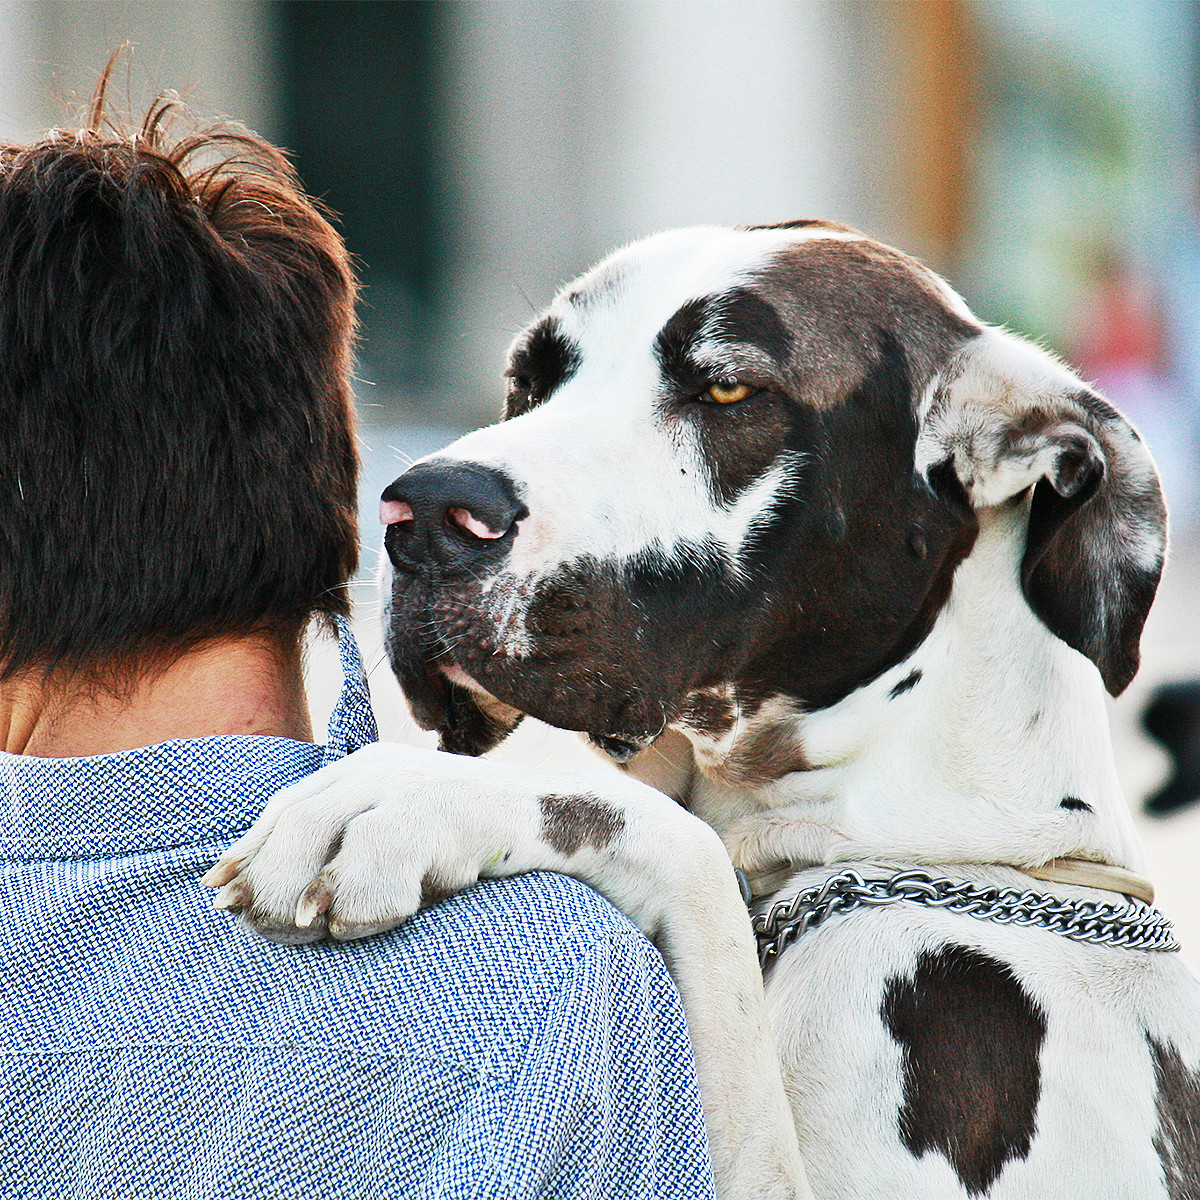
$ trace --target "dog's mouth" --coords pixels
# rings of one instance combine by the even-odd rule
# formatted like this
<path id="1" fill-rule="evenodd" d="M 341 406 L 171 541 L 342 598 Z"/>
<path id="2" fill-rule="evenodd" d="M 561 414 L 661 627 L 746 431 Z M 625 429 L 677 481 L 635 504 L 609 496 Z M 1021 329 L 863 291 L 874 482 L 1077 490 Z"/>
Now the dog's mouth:
<path id="1" fill-rule="evenodd" d="M 456 720 L 450 723 L 457 733 L 456 743 L 461 743 L 465 724 L 486 726 L 487 736 L 497 736 L 497 742 L 508 736 L 528 713 L 507 703 L 491 693 L 459 666 L 444 658 L 432 662 L 433 669 L 443 677 L 450 686 Z M 657 737 L 621 736 L 581 729 L 599 749 L 619 763 L 627 762 L 652 742 Z M 444 741 L 448 729 L 442 725 L 441 731 Z M 468 713 L 471 705 L 477 709 L 478 713 Z"/>
<path id="2" fill-rule="evenodd" d="M 421 728 L 438 731 L 440 749 L 453 753 L 475 756 L 488 752 L 510 735 L 526 714 L 522 709 L 501 701 L 447 657 L 445 649 L 418 646 L 408 634 L 403 622 L 392 618 L 388 630 L 388 652 L 392 667 L 404 693 L 415 721 Z"/>
<path id="3" fill-rule="evenodd" d="M 626 762 L 657 739 L 668 722 L 662 705 L 654 705 L 660 715 L 640 720 L 630 729 L 631 709 L 642 705 L 632 705 L 619 687 L 611 689 L 608 703 L 594 694 L 592 704 L 584 703 L 567 688 L 558 691 L 538 678 L 546 672 L 525 669 L 495 671 L 504 677 L 485 685 L 448 657 L 400 658 L 393 653 L 392 663 L 418 725 L 439 731 L 439 748 L 453 753 L 479 755 L 493 749 L 513 732 L 525 716 L 532 716 L 554 726 L 586 734 L 596 746 L 620 764 Z"/>
<path id="4" fill-rule="evenodd" d="M 497 615 L 496 588 L 476 580 L 434 581 L 397 570 L 393 580 L 388 637 L 388 655 L 418 725 L 439 731 L 441 748 L 456 753 L 481 755 L 505 739 L 526 714 L 563 729 L 582 732 L 617 762 L 625 762 L 656 740 L 676 713 L 694 682 L 699 660 L 695 647 L 680 648 L 640 607 L 590 574 L 585 585 L 542 588 L 528 609 L 518 634 Z M 666 628 L 678 631 L 678 623 L 666 623 Z"/>

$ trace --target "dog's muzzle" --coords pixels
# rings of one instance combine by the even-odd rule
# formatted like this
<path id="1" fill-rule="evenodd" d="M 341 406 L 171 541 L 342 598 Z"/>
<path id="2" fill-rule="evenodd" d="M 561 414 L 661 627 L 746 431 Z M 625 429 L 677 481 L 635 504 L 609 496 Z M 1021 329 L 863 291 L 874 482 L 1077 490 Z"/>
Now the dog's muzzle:
<path id="1" fill-rule="evenodd" d="M 511 557 L 529 513 L 521 486 L 502 471 L 477 462 L 440 456 L 414 465 L 383 491 L 380 512 L 386 528 L 384 543 L 391 565 L 387 653 L 419 725 L 440 731 L 444 748 L 460 753 L 483 753 L 508 734 L 523 713 L 586 734 L 615 761 L 626 762 L 656 739 L 696 682 L 708 683 L 708 664 L 728 641 L 729 632 L 717 618 L 734 610 L 721 586 L 692 561 L 680 568 L 691 588 L 641 564 L 579 556 L 534 578 L 513 575 Z"/>
<path id="2" fill-rule="evenodd" d="M 401 569 L 431 567 L 452 572 L 472 570 L 507 553 L 516 534 L 517 522 L 528 514 L 511 481 L 500 472 L 477 464 L 436 459 L 416 464 L 387 487 L 381 496 L 380 517 L 386 526 L 385 547 L 394 565 Z"/>

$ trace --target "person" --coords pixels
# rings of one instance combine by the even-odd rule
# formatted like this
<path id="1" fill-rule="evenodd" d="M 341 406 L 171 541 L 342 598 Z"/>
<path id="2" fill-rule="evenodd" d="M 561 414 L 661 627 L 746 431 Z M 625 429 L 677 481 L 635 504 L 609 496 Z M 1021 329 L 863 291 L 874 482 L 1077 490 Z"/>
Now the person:
<path id="1" fill-rule="evenodd" d="M 349 944 L 275 945 L 215 912 L 198 878 L 278 789 L 376 737 L 361 663 L 349 632 L 347 582 L 356 566 L 355 455 L 350 377 L 355 286 L 344 245 L 275 148 L 233 127 L 168 131 L 187 117 L 165 100 L 133 131 L 105 118 L 102 83 L 83 129 L 0 150 L 0 524 L 0 871 L 2 1013 L 0 1017 L 0 1196 L 98 1198 L 700 1197 L 713 1194 L 700 1105 L 679 999 L 656 951 L 614 908 L 574 880 L 544 874 L 487 883 L 426 910 L 395 932 Z M 314 743 L 302 679 L 302 637 L 314 617 L 337 630 L 345 680 L 324 747 Z"/>
<path id="2" fill-rule="evenodd" d="M 1158 685 L 1151 694 L 1140 716 L 1141 726 L 1148 735 L 1160 744 L 1169 757 L 1169 768 L 1167 776 L 1158 789 L 1143 801 L 1145 812 L 1157 817 L 1169 816 L 1200 801 L 1200 679 L 1171 681 Z"/>

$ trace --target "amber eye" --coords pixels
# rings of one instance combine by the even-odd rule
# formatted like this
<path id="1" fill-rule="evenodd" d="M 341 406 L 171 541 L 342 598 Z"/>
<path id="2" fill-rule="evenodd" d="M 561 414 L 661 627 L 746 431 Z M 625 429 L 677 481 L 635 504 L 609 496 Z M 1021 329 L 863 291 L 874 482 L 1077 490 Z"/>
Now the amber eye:
<path id="1" fill-rule="evenodd" d="M 754 389 L 745 384 L 730 380 L 713 383 L 704 394 L 705 398 L 715 403 L 725 405 L 737 403 L 751 395 Z"/>

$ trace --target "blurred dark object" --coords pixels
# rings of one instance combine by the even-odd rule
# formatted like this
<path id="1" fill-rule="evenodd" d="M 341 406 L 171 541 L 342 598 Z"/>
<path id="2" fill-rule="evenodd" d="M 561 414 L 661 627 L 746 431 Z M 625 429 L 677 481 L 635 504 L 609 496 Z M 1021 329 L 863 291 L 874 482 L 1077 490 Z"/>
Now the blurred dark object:
<path id="1" fill-rule="evenodd" d="M 353 4 L 324 0 L 285 0 L 267 7 L 278 39 L 281 133 L 307 190 L 334 210 L 361 280 L 359 374 L 383 392 L 435 381 L 442 355 L 441 329 L 444 274 L 449 253 L 444 133 L 447 7 L 432 0 L 382 0 Z"/>
<path id="2" fill-rule="evenodd" d="M 1170 814 L 1200 798 L 1200 681 L 1187 681 L 1163 685 L 1155 691 L 1142 716 L 1142 724 L 1148 734 L 1163 745 L 1172 758 L 1172 774 L 1164 786 L 1145 801 L 1146 812 L 1160 816 Z"/>

